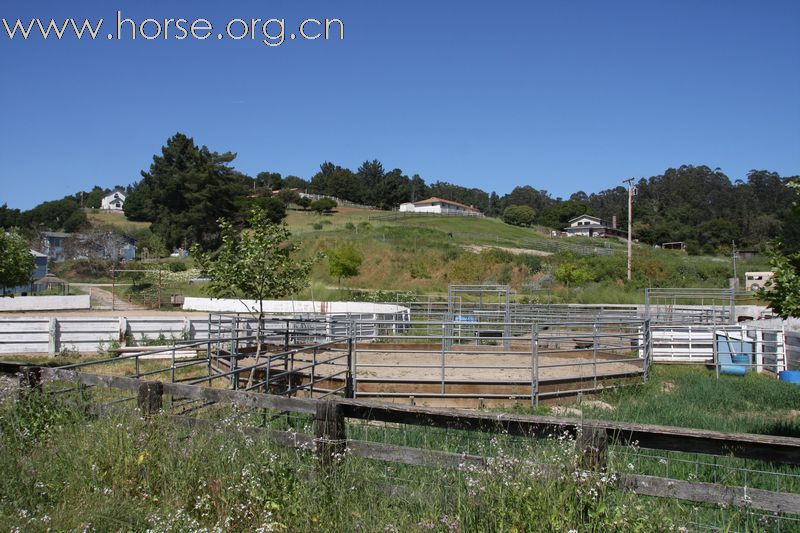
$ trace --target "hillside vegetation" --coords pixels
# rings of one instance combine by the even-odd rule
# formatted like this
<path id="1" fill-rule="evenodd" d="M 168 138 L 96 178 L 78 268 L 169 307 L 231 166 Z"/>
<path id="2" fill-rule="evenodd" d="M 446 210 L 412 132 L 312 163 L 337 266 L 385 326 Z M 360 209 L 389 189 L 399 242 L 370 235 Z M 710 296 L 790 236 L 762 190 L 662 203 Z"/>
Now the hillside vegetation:
<path id="1" fill-rule="evenodd" d="M 621 303 L 641 302 L 643 287 L 654 286 L 725 287 L 732 274 L 732 263 L 725 257 L 691 256 L 681 252 L 654 249 L 644 245 L 634 246 L 633 283 L 625 284 L 626 270 L 625 242 L 614 240 L 545 237 L 540 229 L 510 226 L 496 219 L 463 217 L 418 216 L 388 220 L 374 220 L 375 212 L 343 208 L 332 217 L 294 211 L 287 220 L 305 255 L 333 249 L 351 242 L 365 257 L 358 275 L 348 280 L 347 285 L 356 289 L 428 292 L 444 292 L 449 283 L 493 283 L 510 284 L 517 292 L 542 295 L 538 289 L 549 289 L 546 298 L 556 301 Z M 329 274 L 327 262 L 322 260 L 312 271 L 318 298 L 322 288 L 335 286 L 336 280 Z M 740 262 L 739 275 L 748 269 L 765 268 L 762 260 Z M 610 255 L 581 255 L 582 247 L 595 247 Z M 554 246 L 575 247 L 577 251 L 555 250 Z"/>
<path id="2" fill-rule="evenodd" d="M 285 220 L 302 257 L 333 251 L 351 244 L 363 258 L 356 275 L 342 281 L 342 291 L 337 290 L 340 280 L 332 273 L 327 258 L 317 262 L 311 273 L 311 286 L 298 296 L 302 298 L 329 299 L 354 298 L 392 298 L 391 292 L 443 293 L 451 283 L 492 283 L 507 284 L 531 301 L 590 303 L 642 303 L 644 287 L 726 287 L 732 274 L 731 259 L 721 256 L 691 256 L 681 252 L 655 249 L 641 244 L 634 245 L 633 282 L 626 284 L 626 243 L 617 239 L 549 237 L 548 230 L 540 227 L 526 228 L 509 225 L 492 218 L 429 216 L 392 217 L 384 211 L 342 207 L 331 214 L 319 214 L 311 211 L 289 210 Z M 89 214 L 90 223 L 97 228 L 114 228 L 148 234 L 147 223 L 131 223 L 121 215 Z M 100 264 L 79 265 L 69 262 L 58 267 L 61 275 L 87 281 L 96 273 L 99 279 L 107 279 Z M 195 267 L 192 260 L 169 259 L 163 266 L 173 272 Z M 738 262 L 740 278 L 746 270 L 767 269 L 765 259 Z M 203 285 L 178 284 L 169 291 L 193 295 L 203 295 Z"/>
<path id="3" fill-rule="evenodd" d="M 439 181 L 428 184 L 418 174 L 408 178 L 400 169 L 385 170 L 379 161 L 365 161 L 356 172 L 325 162 L 310 180 L 263 171 L 253 178 L 232 167 L 236 154 L 215 152 L 180 133 L 170 138 L 139 181 L 126 189 L 125 217 L 81 208 L 97 206 L 105 190 L 100 188 L 41 204 L 26 212 L 0 206 L 0 227 L 21 227 L 33 244 L 42 230 L 89 231 L 118 231 L 135 238 L 143 257 L 166 257 L 172 250 L 196 245 L 211 253 L 221 245 L 219 219 L 224 218 L 244 230 L 251 208 L 260 208 L 271 222 L 285 221 L 301 245 L 298 252 L 305 257 L 329 251 L 339 258 L 342 246 L 361 264 L 350 263 L 345 276 L 331 272 L 329 260 L 318 261 L 312 272 L 312 287 L 305 296 L 326 297 L 333 286 L 390 291 L 443 292 L 450 283 L 509 283 L 515 290 L 532 295 L 548 290 L 547 298 L 556 301 L 621 303 L 640 301 L 643 286 L 727 287 L 734 270 L 727 258 L 732 241 L 762 250 L 772 238 L 781 236 L 789 250 L 800 241 L 797 220 L 790 215 L 795 193 L 790 180 L 768 171 L 751 171 L 746 180 L 733 182 L 720 171 L 703 166 L 683 166 L 637 182 L 635 231 L 644 244 L 635 246 L 632 283 L 626 282 L 625 244 L 615 239 L 550 238 L 551 228 L 562 229 L 572 217 L 584 213 L 618 217 L 624 227 L 628 193 L 622 187 L 588 195 L 580 191 L 563 201 L 528 185 L 518 186 L 505 196 Z M 475 205 L 491 218 L 400 216 L 394 211 L 338 207 L 329 199 L 300 198 L 296 188 L 384 208 L 431 195 Z M 653 249 L 651 245 L 669 240 L 686 240 L 690 254 Z M 510 217 L 495 218 L 513 206 L 524 206 L 529 217 Z M 741 262 L 739 272 L 767 269 L 765 261 Z M 174 287 L 186 293 L 198 288 Z"/>

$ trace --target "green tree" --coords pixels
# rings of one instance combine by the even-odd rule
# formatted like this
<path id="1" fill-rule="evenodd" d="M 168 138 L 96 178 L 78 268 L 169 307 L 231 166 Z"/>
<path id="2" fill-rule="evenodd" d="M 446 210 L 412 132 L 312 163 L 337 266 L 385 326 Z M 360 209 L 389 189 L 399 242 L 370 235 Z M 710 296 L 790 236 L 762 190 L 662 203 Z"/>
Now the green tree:
<path id="1" fill-rule="evenodd" d="M 282 187 L 286 188 L 299 189 L 305 191 L 309 187 L 309 183 L 305 180 L 297 176 L 290 175 L 283 178 Z"/>
<path id="2" fill-rule="evenodd" d="M 532 186 L 516 186 L 504 199 L 505 206 L 514 205 L 525 205 L 535 210 L 540 212 L 554 202 L 547 191 L 534 189 Z"/>
<path id="3" fill-rule="evenodd" d="M 10 209 L 5 202 L 0 208 L 0 228 L 5 228 L 20 227 L 22 220 L 20 209 Z"/>
<path id="4" fill-rule="evenodd" d="M 86 215 L 80 208 L 79 203 L 72 197 L 65 197 L 65 199 L 43 202 L 32 209 L 23 213 L 20 220 L 27 226 L 36 230 L 42 230 L 74 232 L 81 228 L 86 222 Z"/>
<path id="5" fill-rule="evenodd" d="M 800 264 L 800 253 L 784 255 L 775 248 L 768 252 L 770 259 L 770 265 L 774 274 L 765 288 L 758 290 L 759 296 L 768 302 L 773 311 L 782 318 L 800 317 L 800 276 L 797 271 Z"/>
<path id="6" fill-rule="evenodd" d="M 759 290 L 759 296 L 765 299 L 776 314 L 784 318 L 795 317 L 800 317 L 800 276 L 797 271 L 800 266 L 800 253 L 793 253 L 785 254 L 780 252 L 781 244 L 777 241 L 769 252 L 770 264 L 774 273 L 766 288 Z M 793 207 L 793 215 L 795 224 L 800 216 L 800 207 L 796 202 Z M 790 188 L 800 191 L 800 181 L 793 181 L 788 184 Z"/>
<path id="7" fill-rule="evenodd" d="M 211 296 L 220 298 L 255 299 L 257 304 L 248 310 L 257 320 L 257 337 L 256 364 L 260 363 L 264 314 L 263 299 L 280 298 L 296 293 L 307 285 L 310 270 L 317 258 L 299 259 L 293 255 L 296 244 L 289 241 L 291 234 L 286 226 L 271 223 L 268 214 L 262 209 L 256 208 L 250 213 L 248 229 L 239 231 L 230 221 L 219 219 L 221 244 L 215 253 L 204 253 L 196 244 L 192 251 L 201 269 L 210 279 L 206 289 Z M 255 373 L 251 373 L 250 385 Z"/>
<path id="8" fill-rule="evenodd" d="M 0 231 L 0 286 L 5 294 L 6 289 L 29 283 L 35 264 L 28 245 L 25 239 L 15 232 L 8 232 Z"/>
<path id="9" fill-rule="evenodd" d="M 270 190 L 281 189 L 283 185 L 283 180 L 281 174 L 276 172 L 259 172 L 256 177 L 256 187 L 262 187 L 267 188 Z"/>
<path id="10" fill-rule="evenodd" d="M 279 199 L 286 205 L 293 204 L 298 204 L 301 198 L 299 194 L 296 191 L 288 189 L 283 189 L 278 192 L 277 197 Z"/>
<path id="11" fill-rule="evenodd" d="M 535 217 L 535 213 L 533 209 L 526 205 L 513 205 L 506 208 L 503 213 L 502 220 L 508 224 L 519 226 L 530 226 L 533 222 Z"/>
<path id="12" fill-rule="evenodd" d="M 310 208 L 320 214 L 331 211 L 338 205 L 334 200 L 327 198 L 323 198 L 314 201 L 310 204 Z"/>
<path id="13" fill-rule="evenodd" d="M 300 197 L 296 203 L 296 204 L 304 210 L 308 210 L 312 203 L 311 199 L 307 197 Z"/>
<path id="14" fill-rule="evenodd" d="M 358 275 L 360 267 L 364 258 L 362 253 L 356 248 L 354 244 L 348 242 L 328 252 L 329 271 L 331 275 L 337 278 L 339 287 L 341 289 L 341 282 L 342 278 L 350 278 Z"/>
<path id="15" fill-rule="evenodd" d="M 281 223 L 286 217 L 286 203 L 279 197 L 271 196 L 273 197 L 259 197 L 250 202 L 248 212 L 257 207 L 263 210 L 268 221 L 274 224 Z"/>
<path id="16" fill-rule="evenodd" d="M 183 134 L 179 133 L 169 139 L 159 155 L 155 156 L 148 172 L 142 172 L 142 180 L 136 184 L 126 200 L 124 208 L 129 219 L 152 222 L 152 230 L 171 248 L 184 245 L 198 244 L 205 249 L 212 249 L 219 245 L 221 235 L 217 220 L 221 218 L 233 219 L 238 211 L 237 199 L 247 194 L 253 181 L 228 166 L 237 156 L 232 153 L 219 153 L 211 151 L 206 147 L 198 147 L 192 139 Z"/>

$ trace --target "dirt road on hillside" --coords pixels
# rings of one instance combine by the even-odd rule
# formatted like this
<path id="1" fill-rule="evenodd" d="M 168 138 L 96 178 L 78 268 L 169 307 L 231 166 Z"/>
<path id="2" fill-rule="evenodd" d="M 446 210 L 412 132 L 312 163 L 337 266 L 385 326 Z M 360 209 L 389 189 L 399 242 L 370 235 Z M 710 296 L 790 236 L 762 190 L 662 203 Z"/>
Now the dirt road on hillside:
<path id="1" fill-rule="evenodd" d="M 141 310 L 146 309 L 146 307 L 128 302 L 114 295 L 111 291 L 112 286 L 108 284 L 73 283 L 71 285 L 90 295 L 91 304 L 92 310 L 102 309 L 127 311 L 130 310 Z"/>

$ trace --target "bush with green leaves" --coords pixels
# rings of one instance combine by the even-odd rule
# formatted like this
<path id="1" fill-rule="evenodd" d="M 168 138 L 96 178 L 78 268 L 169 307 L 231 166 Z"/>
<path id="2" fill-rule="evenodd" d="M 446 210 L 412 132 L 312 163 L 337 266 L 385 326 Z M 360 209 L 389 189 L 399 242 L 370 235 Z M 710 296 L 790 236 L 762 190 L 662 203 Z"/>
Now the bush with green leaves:
<path id="1" fill-rule="evenodd" d="M 758 295 L 765 300 L 776 314 L 783 318 L 800 317 L 800 274 L 798 274 L 798 266 L 800 266 L 800 253 L 784 255 L 775 248 L 768 252 L 770 259 L 770 265 L 774 274 L 765 287 L 758 291 Z"/>
<path id="2" fill-rule="evenodd" d="M 310 205 L 310 209 L 320 214 L 325 213 L 331 212 L 337 205 L 336 201 L 328 198 L 322 198 L 312 202 Z"/>
<path id="3" fill-rule="evenodd" d="M 278 199 L 284 203 L 284 205 L 293 204 L 300 205 L 301 197 L 297 192 L 290 189 L 283 189 L 278 192 L 277 197 L 272 197 Z"/>
<path id="4" fill-rule="evenodd" d="M 11 288 L 26 284 L 32 281 L 32 272 L 34 268 L 34 260 L 27 242 L 25 239 L 15 232 L 7 232 L 0 230 L 0 288 L 4 293 L 6 288 Z"/>
<path id="5" fill-rule="evenodd" d="M 364 259 L 363 255 L 352 242 L 346 242 L 327 252 L 327 256 L 329 264 L 329 274 L 338 279 L 338 285 L 341 286 L 341 279 L 354 277 L 358 275 L 360 267 Z"/>
<path id="6" fill-rule="evenodd" d="M 554 273 L 557 280 L 563 284 L 568 288 L 585 284 L 593 280 L 593 275 L 588 263 L 585 259 L 567 259 L 557 266 Z"/>
<path id="7" fill-rule="evenodd" d="M 503 212 L 502 218 L 504 222 L 511 225 L 527 227 L 533 224 L 535 217 L 535 211 L 530 206 L 524 205 L 513 205 L 506 208 Z"/>

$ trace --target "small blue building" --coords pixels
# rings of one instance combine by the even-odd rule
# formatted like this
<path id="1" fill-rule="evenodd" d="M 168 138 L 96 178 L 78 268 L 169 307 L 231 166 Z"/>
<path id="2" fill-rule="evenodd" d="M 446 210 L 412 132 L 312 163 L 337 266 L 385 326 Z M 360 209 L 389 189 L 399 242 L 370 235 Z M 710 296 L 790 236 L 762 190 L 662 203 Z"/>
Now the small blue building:
<path id="1" fill-rule="evenodd" d="M 34 267 L 32 271 L 30 280 L 27 284 L 11 288 L 4 289 L 4 294 L 31 294 L 33 291 L 33 282 L 48 275 L 48 257 L 47 255 L 34 250 L 29 250 L 34 259 Z"/>

